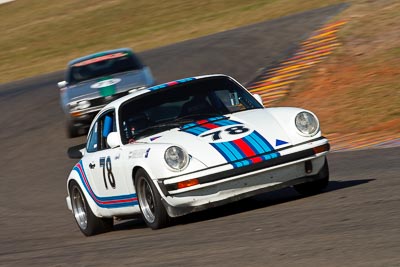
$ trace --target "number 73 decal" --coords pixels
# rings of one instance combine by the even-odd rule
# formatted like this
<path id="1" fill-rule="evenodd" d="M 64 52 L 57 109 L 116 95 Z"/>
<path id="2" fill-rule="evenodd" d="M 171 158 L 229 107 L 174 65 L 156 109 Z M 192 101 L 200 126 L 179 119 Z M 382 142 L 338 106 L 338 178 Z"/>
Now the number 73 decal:
<path id="1" fill-rule="evenodd" d="M 210 143 L 223 142 L 231 141 L 234 140 L 242 138 L 245 136 L 249 135 L 253 130 L 246 126 L 242 125 L 228 125 L 230 126 L 226 126 L 220 127 L 216 129 L 212 129 L 200 135 L 200 137 L 209 139 Z"/>

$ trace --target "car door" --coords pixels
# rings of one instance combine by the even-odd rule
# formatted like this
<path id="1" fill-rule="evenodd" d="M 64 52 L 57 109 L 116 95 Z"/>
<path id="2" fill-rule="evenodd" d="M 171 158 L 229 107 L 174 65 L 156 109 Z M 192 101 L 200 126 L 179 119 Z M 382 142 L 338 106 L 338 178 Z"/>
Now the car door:
<path id="1" fill-rule="evenodd" d="M 109 133 L 116 130 L 115 114 L 114 110 L 109 110 L 100 116 L 93 127 L 89 136 L 87 146 L 87 150 L 83 162 L 89 181 L 89 194 L 92 190 L 92 196 L 97 204 L 102 207 L 121 207 L 129 205 L 136 201 L 136 195 L 130 193 L 128 188 L 132 188 L 132 186 L 127 186 L 127 181 L 132 181 L 132 179 L 126 179 L 126 174 L 124 169 L 124 165 L 122 161 L 123 157 L 121 155 L 122 151 L 121 147 L 111 148 L 106 144 L 106 138 Z"/>

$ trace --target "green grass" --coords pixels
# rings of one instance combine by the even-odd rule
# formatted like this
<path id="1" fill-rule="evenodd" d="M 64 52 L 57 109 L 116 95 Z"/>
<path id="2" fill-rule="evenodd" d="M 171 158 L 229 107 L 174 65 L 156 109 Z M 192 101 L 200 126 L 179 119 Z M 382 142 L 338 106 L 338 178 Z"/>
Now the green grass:
<path id="1" fill-rule="evenodd" d="M 76 57 L 103 50 L 121 47 L 130 47 L 137 51 L 141 51 L 234 28 L 245 25 L 342 2 L 338 0 L 329 0 L 325 1 L 315 0 L 256 0 L 252 1 L 232 0 L 207 1 L 155 0 L 105 0 L 101 1 L 93 0 L 68 0 L 64 1 L 44 0 L 37 1 L 27 0 L 18 0 L 0 6 L 0 63 L 0 83 L 64 69 L 68 61 Z"/>

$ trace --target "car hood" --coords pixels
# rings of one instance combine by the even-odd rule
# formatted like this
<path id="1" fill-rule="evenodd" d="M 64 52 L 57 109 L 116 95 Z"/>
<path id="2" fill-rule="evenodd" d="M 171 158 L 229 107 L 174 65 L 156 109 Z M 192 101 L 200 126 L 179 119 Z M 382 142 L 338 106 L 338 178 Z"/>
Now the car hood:
<path id="1" fill-rule="evenodd" d="M 265 160 L 279 156 L 279 152 L 275 150 L 283 148 L 292 144 L 289 136 L 270 112 L 266 109 L 256 109 L 237 113 L 224 117 L 216 117 L 187 124 L 179 129 L 177 128 L 156 134 L 141 140 L 141 142 L 170 144 L 179 146 L 184 149 L 193 157 L 202 162 L 207 166 L 214 166 L 227 163 L 230 163 L 237 167 L 250 164 L 252 162 Z M 248 158 L 254 158 L 249 161 Z"/>
<path id="2" fill-rule="evenodd" d="M 67 94 L 69 100 L 76 100 L 87 99 L 87 100 L 100 97 L 104 97 L 108 96 L 129 90 L 135 88 L 146 86 L 145 87 L 151 86 L 145 70 L 136 70 L 134 71 L 124 72 L 97 78 L 75 84 L 67 87 Z"/>

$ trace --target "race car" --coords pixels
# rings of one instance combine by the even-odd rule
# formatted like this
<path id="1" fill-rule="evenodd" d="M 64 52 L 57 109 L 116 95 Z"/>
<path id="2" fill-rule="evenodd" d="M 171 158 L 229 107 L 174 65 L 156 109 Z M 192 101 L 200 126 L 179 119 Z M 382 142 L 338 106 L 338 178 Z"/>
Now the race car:
<path id="1" fill-rule="evenodd" d="M 100 109 L 110 102 L 131 92 L 152 86 L 155 84 L 150 68 L 144 65 L 131 49 L 127 48 L 123 48 L 96 53 L 72 60 L 68 63 L 65 80 L 58 83 L 60 90 L 60 99 L 62 108 L 66 117 L 67 129 L 67 135 L 71 138 L 82 135 L 86 133 L 94 117 Z"/>
<path id="2" fill-rule="evenodd" d="M 91 124 L 86 144 L 70 148 L 68 152 L 70 157 L 80 159 L 68 176 L 66 202 L 83 234 L 88 236 L 112 230 L 114 218 L 120 218 L 141 213 L 144 221 L 152 230 L 168 226 L 173 218 L 285 187 L 292 187 L 301 194 L 308 195 L 319 193 L 327 186 L 329 179 L 329 170 L 326 156 L 330 148 L 328 140 L 321 135 L 318 118 L 311 111 L 292 107 L 265 108 L 260 97 L 252 94 L 232 77 L 220 74 L 181 79 L 134 92 L 109 104 L 100 111 Z"/>

